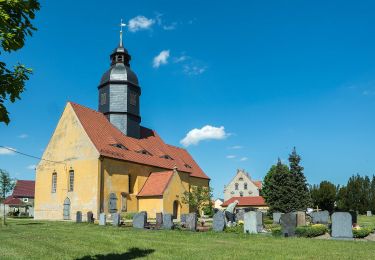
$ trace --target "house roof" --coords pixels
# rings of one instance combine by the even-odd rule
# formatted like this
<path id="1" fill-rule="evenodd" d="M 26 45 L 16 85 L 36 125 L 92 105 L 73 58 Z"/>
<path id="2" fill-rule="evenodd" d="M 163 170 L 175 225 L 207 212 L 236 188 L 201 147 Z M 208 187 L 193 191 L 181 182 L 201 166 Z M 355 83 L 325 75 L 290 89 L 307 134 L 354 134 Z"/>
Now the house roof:
<path id="1" fill-rule="evenodd" d="M 3 203 L 6 205 L 17 206 L 17 205 L 21 205 L 24 203 L 21 200 L 15 197 L 11 196 L 10 196 L 6 198 Z"/>
<path id="2" fill-rule="evenodd" d="M 172 171 L 166 171 L 164 172 L 155 172 L 151 173 L 141 190 L 138 194 L 137 196 L 139 197 L 154 196 L 162 196 L 168 185 L 172 177 L 174 172 Z"/>
<path id="3" fill-rule="evenodd" d="M 23 197 L 34 198 L 35 192 L 35 181 L 29 180 L 17 180 L 16 183 L 15 187 L 12 194 L 13 197 Z"/>
<path id="4" fill-rule="evenodd" d="M 262 188 L 262 181 L 255 181 L 251 180 L 257 187 L 260 191 Z"/>
<path id="5" fill-rule="evenodd" d="M 237 200 L 240 202 L 236 205 L 239 206 L 267 206 L 267 205 L 263 197 L 261 196 L 249 196 L 245 197 L 233 197 L 223 203 L 222 206 L 225 207 L 236 200 Z"/>
<path id="6" fill-rule="evenodd" d="M 137 139 L 125 135 L 118 129 L 108 121 L 104 114 L 77 104 L 69 102 L 88 136 L 96 148 L 102 156 L 133 162 L 141 164 L 149 165 L 172 170 L 175 166 L 180 171 L 190 173 L 190 176 L 207 179 L 210 179 L 202 170 L 187 151 L 184 149 L 169 145 L 164 142 L 155 131 L 141 126 L 141 138 Z"/>

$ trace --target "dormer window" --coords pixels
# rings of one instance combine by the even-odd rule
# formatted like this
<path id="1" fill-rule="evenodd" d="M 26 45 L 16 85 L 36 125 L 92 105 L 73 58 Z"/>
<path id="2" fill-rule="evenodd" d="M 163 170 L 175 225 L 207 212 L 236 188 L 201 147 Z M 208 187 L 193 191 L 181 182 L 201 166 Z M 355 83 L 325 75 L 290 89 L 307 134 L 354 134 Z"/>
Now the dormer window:
<path id="1" fill-rule="evenodd" d="M 166 154 L 167 155 L 163 155 L 159 157 L 161 158 L 168 159 L 170 160 L 173 160 L 173 158 Z"/>
<path id="2" fill-rule="evenodd" d="M 189 165 L 185 163 L 184 166 L 187 168 L 191 169 L 192 167 Z"/>
<path id="3" fill-rule="evenodd" d="M 127 150 L 128 150 L 125 146 L 119 143 L 115 143 L 117 144 L 111 144 L 111 146 L 122 149 Z"/>
<path id="4" fill-rule="evenodd" d="M 148 150 L 143 149 L 136 152 L 146 155 L 151 155 L 149 156 L 153 155 L 147 151 Z"/>

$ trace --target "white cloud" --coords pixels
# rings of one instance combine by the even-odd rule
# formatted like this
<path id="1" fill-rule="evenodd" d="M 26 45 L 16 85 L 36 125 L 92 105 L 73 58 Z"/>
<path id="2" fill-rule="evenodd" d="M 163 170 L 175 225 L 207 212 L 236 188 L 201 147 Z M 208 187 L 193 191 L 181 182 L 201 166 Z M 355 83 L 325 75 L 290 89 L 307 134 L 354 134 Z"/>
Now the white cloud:
<path id="1" fill-rule="evenodd" d="M 177 25 L 177 24 L 178 23 L 174 22 L 169 25 L 164 25 L 161 27 L 165 30 L 172 30 L 176 29 Z"/>
<path id="2" fill-rule="evenodd" d="M 236 155 L 227 155 L 226 158 L 228 159 L 232 159 L 236 158 Z"/>
<path id="3" fill-rule="evenodd" d="M 243 147 L 244 146 L 237 145 L 229 147 L 229 149 L 242 149 Z"/>
<path id="4" fill-rule="evenodd" d="M 170 55 L 170 51 L 168 50 L 162 50 L 155 58 L 154 56 L 153 62 L 153 66 L 154 68 L 158 68 L 159 66 L 163 64 L 167 64 L 168 63 L 168 59 Z"/>
<path id="5" fill-rule="evenodd" d="M 155 22 L 155 20 L 144 17 L 146 16 L 139 15 L 129 20 L 128 24 L 129 30 L 129 31 L 134 32 L 138 32 L 136 31 L 150 29 L 151 27 Z"/>
<path id="6" fill-rule="evenodd" d="M 183 72 L 188 75 L 197 75 L 201 74 L 205 72 L 207 67 L 204 67 L 192 65 L 185 65 L 183 68 Z"/>
<path id="7" fill-rule="evenodd" d="M 243 157 L 239 160 L 242 161 L 247 161 L 248 159 L 248 157 Z"/>
<path id="8" fill-rule="evenodd" d="M 229 135 L 225 133 L 225 130 L 223 126 L 219 127 L 209 126 L 211 125 L 207 125 L 199 129 L 195 128 L 195 129 L 190 130 L 185 137 L 180 142 L 183 146 L 197 145 L 200 141 L 212 139 L 219 140 L 225 139 L 225 138 Z"/>
<path id="9" fill-rule="evenodd" d="M 0 147 L 0 155 L 14 155 L 16 150 L 16 149 L 9 147 Z"/>
<path id="10" fill-rule="evenodd" d="M 26 167 L 27 169 L 31 170 L 35 170 L 36 166 L 37 165 L 30 165 Z"/>
<path id="11" fill-rule="evenodd" d="M 174 63 L 178 63 L 186 61 L 188 58 L 189 60 L 189 57 L 185 55 L 181 55 L 183 56 L 175 57 L 174 59 Z"/>
<path id="12" fill-rule="evenodd" d="M 28 135 L 26 134 L 22 134 L 17 137 L 23 139 L 24 139 L 28 137 Z"/>

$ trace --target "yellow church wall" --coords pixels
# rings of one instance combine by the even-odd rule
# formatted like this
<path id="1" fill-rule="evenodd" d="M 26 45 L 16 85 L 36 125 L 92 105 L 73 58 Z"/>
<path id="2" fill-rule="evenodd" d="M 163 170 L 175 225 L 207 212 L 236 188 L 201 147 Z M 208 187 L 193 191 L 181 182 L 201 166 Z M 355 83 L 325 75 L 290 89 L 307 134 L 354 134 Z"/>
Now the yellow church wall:
<path id="1" fill-rule="evenodd" d="M 190 177 L 190 182 L 191 186 L 198 186 L 209 187 L 209 180 L 207 179 L 200 178 L 194 177 Z"/>
<path id="2" fill-rule="evenodd" d="M 150 218 L 156 218 L 156 213 L 161 212 L 163 212 L 163 198 L 161 197 L 143 197 L 138 199 L 139 211 L 147 211 L 147 217 Z"/>
<path id="3" fill-rule="evenodd" d="M 95 217 L 98 203 L 97 199 L 98 189 L 98 160 L 99 154 L 85 133 L 83 128 L 75 114 L 70 104 L 68 103 L 60 119 L 49 143 L 36 170 L 35 203 L 34 219 L 52 219 L 59 220 L 63 219 L 63 205 L 66 198 L 70 198 L 70 218 L 74 220 L 76 211 L 82 211 L 84 217 L 89 210 L 93 212 Z M 69 171 L 74 169 L 74 191 L 69 193 Z M 52 193 L 52 176 L 53 172 L 57 173 L 56 193 Z"/>

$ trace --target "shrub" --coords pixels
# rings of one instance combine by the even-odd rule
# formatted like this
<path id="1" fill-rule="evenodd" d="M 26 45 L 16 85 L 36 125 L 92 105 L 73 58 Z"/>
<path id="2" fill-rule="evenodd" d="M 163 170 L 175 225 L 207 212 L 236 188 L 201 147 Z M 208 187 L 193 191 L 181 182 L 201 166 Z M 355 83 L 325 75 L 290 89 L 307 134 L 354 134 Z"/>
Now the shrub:
<path id="1" fill-rule="evenodd" d="M 264 219 L 264 223 L 265 225 L 272 224 L 273 224 L 273 220 L 267 217 L 267 218 Z"/>
<path id="2" fill-rule="evenodd" d="M 272 229 L 279 227 L 280 227 L 280 224 L 276 224 L 272 223 L 273 224 L 265 224 L 264 226 L 267 231 L 272 231 Z"/>
<path id="3" fill-rule="evenodd" d="M 306 226 L 301 226 L 296 228 L 296 235 L 300 237 L 314 237 L 319 236 L 324 234 L 329 231 L 328 230 L 327 226 L 326 226 L 322 224 L 314 224 L 316 225 Z"/>
<path id="4" fill-rule="evenodd" d="M 132 220 L 135 214 L 138 214 L 135 212 L 122 212 L 120 215 L 122 220 Z"/>
<path id="5" fill-rule="evenodd" d="M 363 238 L 368 236 L 372 231 L 372 229 L 368 228 L 353 228 L 353 237 L 356 238 Z"/>
<path id="6" fill-rule="evenodd" d="M 225 232 L 230 233 L 235 233 L 237 234 L 244 233 L 244 230 L 243 223 L 238 223 L 238 224 L 234 226 L 228 227 L 225 228 Z"/>
<path id="7" fill-rule="evenodd" d="M 281 226 L 279 226 L 271 228 L 272 235 L 275 236 L 282 236 L 282 233 Z"/>

